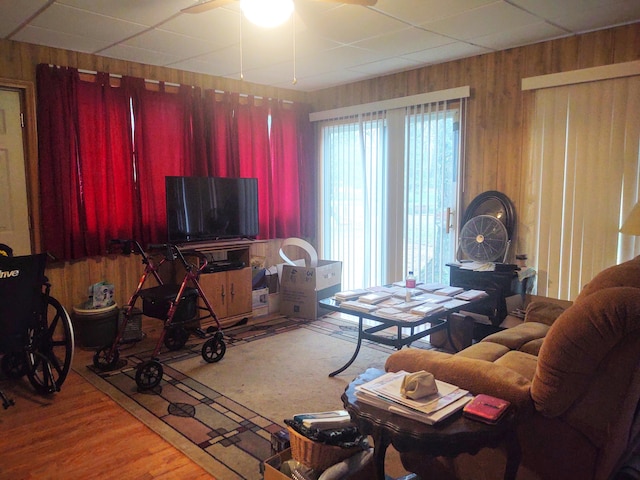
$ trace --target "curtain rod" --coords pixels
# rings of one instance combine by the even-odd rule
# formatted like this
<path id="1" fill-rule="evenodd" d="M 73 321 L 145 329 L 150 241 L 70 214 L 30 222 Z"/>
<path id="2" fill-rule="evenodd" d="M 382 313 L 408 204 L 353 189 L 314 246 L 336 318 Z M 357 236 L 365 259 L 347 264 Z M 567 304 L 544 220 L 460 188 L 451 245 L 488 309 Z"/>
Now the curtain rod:
<path id="1" fill-rule="evenodd" d="M 239 93 L 239 96 L 247 98 L 251 96 L 257 99 L 266 100 L 272 100 L 272 98 L 267 98 L 257 95 L 247 94 L 243 93 Z M 97 75 L 97 71 L 88 70 L 84 69 L 78 69 L 79 74 L 80 73 L 93 75 Z M 143 79 L 146 83 L 157 84 L 162 83 L 158 80 L 152 79 Z M 124 75 L 108 73 L 110 78 L 116 78 L 121 79 Z M 181 84 L 169 82 L 164 82 L 165 85 L 176 87 L 180 87 Z M 284 100 L 283 98 L 282 103 L 293 104 L 296 102 L 289 100 Z M 229 92 L 221 91 L 223 90 L 214 89 L 214 92 L 224 94 Z M 50 64 L 51 67 L 55 66 Z M 196 88 L 193 85 L 192 88 Z"/>

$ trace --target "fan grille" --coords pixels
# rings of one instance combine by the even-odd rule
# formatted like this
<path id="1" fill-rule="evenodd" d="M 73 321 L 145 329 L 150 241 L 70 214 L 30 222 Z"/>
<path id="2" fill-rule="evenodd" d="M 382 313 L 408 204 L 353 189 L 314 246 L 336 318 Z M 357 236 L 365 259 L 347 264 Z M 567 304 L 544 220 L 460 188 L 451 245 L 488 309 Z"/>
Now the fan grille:
<path id="1" fill-rule="evenodd" d="M 495 217 L 488 215 L 479 215 L 470 219 L 463 227 L 460 234 L 460 246 L 464 254 L 471 260 L 485 262 L 493 262 L 500 258 L 504 255 L 508 242 L 508 236 L 507 231 L 503 223 Z"/>

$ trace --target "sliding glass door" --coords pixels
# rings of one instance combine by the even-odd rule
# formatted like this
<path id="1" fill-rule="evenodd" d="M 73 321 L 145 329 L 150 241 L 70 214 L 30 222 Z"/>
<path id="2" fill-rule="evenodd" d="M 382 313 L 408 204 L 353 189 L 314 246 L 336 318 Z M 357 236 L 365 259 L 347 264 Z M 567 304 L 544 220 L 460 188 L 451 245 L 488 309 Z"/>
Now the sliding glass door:
<path id="1" fill-rule="evenodd" d="M 448 283 L 448 269 L 445 264 L 455 259 L 456 232 L 454 216 L 446 214 L 457 212 L 460 142 L 461 101 L 432 103 L 325 120 L 319 125 L 321 146 L 320 248 L 324 258 L 343 261 L 342 289 L 356 288 L 383 284 L 399 280 L 412 270 L 420 281 Z"/>

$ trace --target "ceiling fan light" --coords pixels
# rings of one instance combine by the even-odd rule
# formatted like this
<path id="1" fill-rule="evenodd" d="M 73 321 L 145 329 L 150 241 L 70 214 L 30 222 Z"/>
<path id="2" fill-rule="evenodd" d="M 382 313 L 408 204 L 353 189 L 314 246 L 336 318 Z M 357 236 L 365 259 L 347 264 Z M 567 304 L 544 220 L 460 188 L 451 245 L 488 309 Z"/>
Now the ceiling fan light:
<path id="1" fill-rule="evenodd" d="M 293 12 L 294 8 L 293 0 L 241 0 L 240 5 L 243 13 L 248 20 L 261 27 L 268 28 L 273 28 L 278 26 L 287 21 Z"/>

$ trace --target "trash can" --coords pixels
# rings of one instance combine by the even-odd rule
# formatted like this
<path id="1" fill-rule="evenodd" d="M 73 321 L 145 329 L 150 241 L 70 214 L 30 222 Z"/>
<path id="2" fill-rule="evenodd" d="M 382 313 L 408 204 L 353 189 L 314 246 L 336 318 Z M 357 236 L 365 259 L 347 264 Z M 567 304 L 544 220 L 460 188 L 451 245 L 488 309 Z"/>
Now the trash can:
<path id="1" fill-rule="evenodd" d="M 115 303 L 107 307 L 97 308 L 91 308 L 86 304 L 81 305 L 73 308 L 72 318 L 72 322 L 74 329 L 75 340 L 80 347 L 89 348 L 97 348 L 112 344 L 116 336 L 118 327 L 119 311 L 117 304 Z"/>

